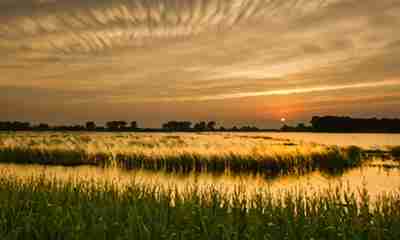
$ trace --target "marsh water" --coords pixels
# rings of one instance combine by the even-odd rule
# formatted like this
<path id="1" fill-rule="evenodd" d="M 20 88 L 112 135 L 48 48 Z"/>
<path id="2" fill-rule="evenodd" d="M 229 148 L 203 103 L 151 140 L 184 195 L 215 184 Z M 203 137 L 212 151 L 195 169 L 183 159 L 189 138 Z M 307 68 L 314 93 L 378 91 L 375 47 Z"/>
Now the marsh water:
<path id="1" fill-rule="evenodd" d="M 250 133 L 250 135 L 256 135 L 269 136 L 275 138 L 279 138 L 290 139 L 291 141 L 304 142 L 310 142 L 319 144 L 330 145 L 346 146 L 355 145 L 363 148 L 370 149 L 380 149 L 392 146 L 396 146 L 400 145 L 400 134 L 394 134 L 378 133 L 374 134 L 370 133 L 326 133 L 284 132 L 268 132 L 264 133 Z"/>
<path id="2" fill-rule="evenodd" d="M 263 190 L 278 194 L 283 194 L 287 192 L 299 191 L 308 194 L 317 194 L 326 191 L 334 190 L 338 187 L 357 193 L 363 189 L 367 189 L 373 201 L 378 196 L 384 193 L 388 193 L 400 189 L 400 169 L 398 163 L 392 162 L 373 161 L 363 166 L 349 170 L 339 175 L 332 175 L 318 171 L 303 175 L 292 175 L 270 178 L 260 175 L 256 176 L 252 175 L 232 175 L 228 173 L 218 175 L 205 173 L 179 174 L 139 170 L 133 170 L 129 171 L 116 168 L 102 168 L 90 166 L 71 167 L 28 165 L 0 164 L 0 172 L 4 177 L 8 174 L 19 177 L 28 179 L 33 176 L 41 176 L 47 179 L 51 180 L 55 179 L 71 181 L 110 182 L 116 183 L 120 186 L 123 187 L 133 181 L 148 186 L 174 187 L 180 191 L 185 191 L 186 188 L 196 186 L 200 191 L 205 190 L 211 186 L 216 188 L 226 193 L 231 194 L 238 190 L 243 191 L 249 196 Z"/>
<path id="3" fill-rule="evenodd" d="M 79 181 L 86 180 L 102 182 L 109 181 L 116 183 L 122 187 L 134 180 L 137 183 L 149 185 L 168 187 L 172 186 L 184 191 L 186 187 L 195 186 L 200 189 L 206 189 L 212 186 L 230 194 L 239 189 L 249 195 L 263 189 L 276 193 L 283 193 L 287 191 L 301 191 L 311 195 L 341 186 L 351 191 L 355 192 L 366 189 L 374 200 L 380 194 L 400 190 L 400 161 L 374 159 L 359 167 L 348 170 L 340 174 L 331 174 L 317 171 L 303 175 L 288 175 L 271 178 L 267 176 L 257 175 L 234 175 L 227 173 L 221 174 L 201 173 L 183 174 L 138 170 L 129 171 L 116 168 L 105 168 L 86 166 L 72 167 L 30 165 L 0 164 L 0 174 L 4 176 L 11 175 L 27 179 L 33 176 L 42 176 L 49 179 L 54 179 Z M 310 142 L 319 144 L 344 146 L 356 145 L 366 149 L 383 149 L 392 146 L 400 145 L 400 134 L 334 134 L 312 133 L 221 133 L 224 135 L 254 137 L 269 137 L 283 139 L 288 139 L 292 142 Z M 201 133 L 205 135 L 216 133 Z M 143 133 L 137 135 L 150 135 Z"/>

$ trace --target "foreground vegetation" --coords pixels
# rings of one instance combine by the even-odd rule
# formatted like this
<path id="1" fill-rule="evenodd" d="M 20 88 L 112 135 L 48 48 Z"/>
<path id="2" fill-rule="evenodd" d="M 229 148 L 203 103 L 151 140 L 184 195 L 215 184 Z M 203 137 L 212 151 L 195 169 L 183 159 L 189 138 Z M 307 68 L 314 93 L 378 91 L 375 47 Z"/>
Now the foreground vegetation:
<path id="1" fill-rule="evenodd" d="M 43 177 L 33 177 L 23 180 L 17 177 L 0 176 L 0 239 L 159 239 L 370 239 L 400 239 L 400 192 L 382 195 L 377 201 L 371 202 L 366 191 L 352 193 L 345 189 L 333 189 L 311 196 L 302 192 L 287 192 L 278 196 L 265 191 L 260 191 L 251 198 L 245 197 L 240 187 L 231 195 L 226 194 L 213 187 L 201 191 L 194 186 L 190 186 L 183 192 L 178 192 L 174 187 L 166 188 L 142 185 L 133 181 L 122 189 L 115 183 L 72 182 L 60 182 L 56 180 L 47 180 Z"/>
<path id="2" fill-rule="evenodd" d="M 318 192 L 293 190 L 286 192 L 273 192 L 266 188 L 249 188 L 243 185 L 232 187 L 233 191 L 225 191 L 214 185 L 200 187 L 196 180 L 186 188 L 182 185 L 156 184 L 136 178 L 103 180 L 101 176 L 70 178 L 59 173 L 53 177 L 46 172 L 31 175 L 26 169 L 15 172 L 6 167 L 0 173 L 0 239 L 223 239 L 400 239 L 400 190 L 371 198 L 366 190 L 356 192 L 344 187 L 332 188 Z M 275 139 L 260 135 L 198 134 L 89 134 L 41 133 L 19 133 L 15 134 L 0 134 L 0 163 L 30 163 L 48 165 L 92 165 L 106 167 L 110 170 L 132 168 L 182 173 L 199 172 L 220 173 L 224 172 L 268 174 L 304 173 L 315 170 L 334 172 L 361 165 L 367 158 L 377 153 L 364 151 L 357 147 L 340 148 L 314 144 L 297 143 L 284 139 Z M 398 149 L 392 147 L 390 154 L 396 156 Z M 379 151 L 382 156 L 389 153 Z"/>
<path id="3" fill-rule="evenodd" d="M 292 173 L 303 173 L 319 169 L 325 171 L 334 172 L 360 165 L 364 159 L 362 150 L 356 146 L 345 148 L 333 147 L 311 144 L 296 144 L 284 139 L 274 139 L 263 136 L 253 136 L 221 134 L 216 135 L 204 134 L 190 134 L 172 135 L 162 134 L 156 135 L 134 134 L 54 134 L 33 134 L 0 135 L 0 162 L 7 163 L 28 163 L 69 165 L 81 165 L 85 164 L 103 166 L 116 166 L 131 169 L 162 170 L 170 172 L 208 172 L 259 173 L 274 175 Z"/>

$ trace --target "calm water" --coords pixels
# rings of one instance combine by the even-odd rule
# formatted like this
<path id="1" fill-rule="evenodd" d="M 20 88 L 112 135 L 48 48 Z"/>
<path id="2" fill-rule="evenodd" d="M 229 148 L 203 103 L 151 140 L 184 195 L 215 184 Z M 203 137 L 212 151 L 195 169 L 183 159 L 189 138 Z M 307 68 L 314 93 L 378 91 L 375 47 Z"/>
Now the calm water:
<path id="1" fill-rule="evenodd" d="M 400 190 L 400 171 L 399 164 L 394 162 L 375 162 L 365 166 L 348 171 L 341 176 L 330 176 L 319 172 L 315 172 L 302 176 L 286 176 L 273 179 L 269 179 L 259 176 L 234 176 L 227 174 L 223 175 L 201 174 L 182 175 L 170 174 L 161 172 L 137 171 L 127 171 L 119 169 L 104 169 L 96 167 L 83 166 L 79 167 L 68 167 L 29 165 L 0 164 L 0 172 L 3 176 L 14 175 L 23 178 L 28 178 L 32 176 L 43 176 L 49 179 L 71 180 L 76 181 L 88 180 L 97 182 L 110 181 L 117 183 L 122 187 L 134 179 L 137 182 L 146 185 L 152 185 L 168 187 L 172 186 L 176 187 L 182 191 L 188 186 L 192 186 L 196 185 L 200 190 L 209 188 L 211 186 L 217 187 L 221 191 L 232 193 L 240 187 L 249 197 L 258 190 L 265 189 L 273 193 L 283 193 L 286 191 L 302 191 L 308 194 L 315 194 L 339 186 L 343 186 L 352 191 L 358 191 L 361 189 L 366 188 L 370 194 L 372 199 L 382 193 Z M 376 167 L 383 164 L 395 166 L 389 169 L 382 167 Z"/>
<path id="2" fill-rule="evenodd" d="M 354 145 L 367 149 L 385 149 L 392 146 L 400 146 L 400 134 L 374 134 L 328 133 L 312 133 L 290 132 L 273 132 L 251 133 L 242 132 L 240 133 L 235 132 L 215 133 L 136 133 L 95 133 L 89 132 L 65 134 L 66 133 L 57 133 L 51 132 L 47 133 L 27 132 L 12 134 L 21 137 L 42 137 L 47 138 L 47 136 L 55 135 L 59 134 L 59 136 L 68 135 L 77 135 L 100 136 L 127 136 L 150 137 L 180 136 L 184 137 L 203 136 L 225 136 L 236 137 L 240 136 L 253 137 L 269 137 L 289 140 L 297 142 L 315 143 L 319 144 L 345 146 Z M 213 142 L 213 144 L 217 144 L 219 142 Z"/>
<path id="3" fill-rule="evenodd" d="M 269 132 L 260 134 L 257 133 L 253 135 L 261 135 L 270 136 L 276 138 L 283 138 L 292 140 L 300 142 L 310 142 L 329 145 L 335 145 L 344 146 L 355 145 L 359 146 L 363 148 L 373 149 L 378 148 L 385 148 L 389 146 L 396 146 L 400 145 L 400 134 L 350 134 L 320 133 L 307 133 L 273 132 Z"/>

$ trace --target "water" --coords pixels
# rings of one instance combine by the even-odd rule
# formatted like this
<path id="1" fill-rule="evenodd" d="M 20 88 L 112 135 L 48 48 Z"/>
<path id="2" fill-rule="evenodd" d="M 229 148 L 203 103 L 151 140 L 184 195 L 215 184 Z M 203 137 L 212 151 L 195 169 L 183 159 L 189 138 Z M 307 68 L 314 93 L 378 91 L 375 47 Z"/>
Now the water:
<path id="1" fill-rule="evenodd" d="M 281 194 L 287 191 L 301 191 L 307 194 L 317 194 L 324 191 L 341 186 L 354 192 L 366 189 L 373 200 L 382 193 L 389 193 L 393 191 L 400 190 L 400 171 L 399 164 L 395 162 L 381 162 L 377 161 L 358 168 L 352 169 L 339 176 L 331 176 L 317 171 L 309 174 L 300 176 L 292 175 L 269 179 L 261 176 L 235 175 L 225 174 L 221 175 L 205 174 L 207 173 L 185 175 L 160 172 L 154 172 L 141 170 L 133 171 L 128 171 L 116 168 L 105 169 L 101 168 L 88 166 L 74 167 L 47 166 L 31 165 L 0 164 L 0 172 L 3 176 L 12 175 L 27 179 L 33 176 L 42 176 L 49 180 L 56 179 L 63 181 L 91 181 L 97 182 L 112 181 L 122 187 L 134 180 L 136 182 L 144 185 L 169 187 L 174 186 L 180 191 L 184 191 L 187 186 L 197 186 L 200 190 L 209 188 L 211 186 L 230 194 L 239 188 L 244 191 L 249 197 L 253 194 L 260 190 L 267 190 L 273 193 Z M 382 166 L 391 166 L 391 168 L 386 168 Z"/>
<path id="2" fill-rule="evenodd" d="M 321 144 L 330 145 L 346 146 L 355 145 L 367 149 L 384 149 L 391 146 L 400 146 L 400 134 L 367 134 L 339 133 L 312 133 L 290 132 L 267 132 L 265 133 L 250 133 L 246 135 L 263 135 L 272 137 L 277 138 L 281 138 L 288 139 L 299 142 L 309 142 Z"/>
<path id="3" fill-rule="evenodd" d="M 207 133 L 90 133 L 61 133 L 51 132 L 47 133 L 27 132 L 13 134 L 1 133 L 0 134 L 4 139 L 8 138 L 12 139 L 19 138 L 20 144 L 27 144 L 27 140 L 34 139 L 41 140 L 55 137 L 63 141 L 72 136 L 88 136 L 101 139 L 112 138 L 121 138 L 137 137 L 141 139 L 148 139 L 156 140 L 164 137 L 179 136 L 186 140 L 192 140 L 195 138 L 199 138 L 203 141 L 212 143 L 214 146 L 218 146 L 221 141 L 221 138 L 228 138 L 239 139 L 243 144 L 243 140 L 239 137 L 271 137 L 275 139 L 285 139 L 297 142 L 312 143 L 328 145 L 348 146 L 355 145 L 367 149 L 386 149 L 393 146 L 400 146 L 400 134 L 373 134 L 367 133 L 363 134 L 343 133 L 320 133 L 298 132 L 267 132 L 253 133 L 241 132 Z M 213 136 L 215 139 L 209 138 Z"/>

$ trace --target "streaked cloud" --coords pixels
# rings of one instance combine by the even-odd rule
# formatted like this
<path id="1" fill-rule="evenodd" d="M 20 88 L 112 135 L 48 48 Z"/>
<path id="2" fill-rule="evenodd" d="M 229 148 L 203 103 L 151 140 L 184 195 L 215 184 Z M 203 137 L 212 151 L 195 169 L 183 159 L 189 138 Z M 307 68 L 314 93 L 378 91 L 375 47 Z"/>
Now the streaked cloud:
<path id="1" fill-rule="evenodd" d="M 400 2 L 395 0 L 288 0 L 66 0 L 0 0 L 0 53 L 3 57 L 0 63 L 0 88 L 4 93 L 0 100 L 10 105 L 22 105 L 21 101 L 34 103 L 40 100 L 43 111 L 50 111 L 47 102 L 61 106 L 81 104 L 87 104 L 94 108 L 106 104 L 121 109 L 128 104 L 187 102 L 204 107 L 210 102 L 226 107 L 229 102 L 233 105 L 244 107 L 240 101 L 247 102 L 247 98 L 264 99 L 259 102 L 248 102 L 247 109 L 255 109 L 268 99 L 277 100 L 276 105 L 290 106 L 284 102 L 295 102 L 303 96 L 318 94 L 319 98 L 327 97 L 340 99 L 350 91 L 363 91 L 363 95 L 372 101 L 387 102 L 384 112 L 393 114 L 389 102 L 394 102 L 387 97 L 390 90 L 400 87 L 400 33 L 396 30 L 400 23 Z M 261 118 L 247 110 L 235 113 L 238 119 Z M 353 102 L 346 105 L 358 112 L 361 107 Z M 24 110 L 33 113 L 37 107 L 32 106 Z M 8 113 L 10 118 L 18 118 L 18 113 Z M 322 102 L 320 108 L 328 107 L 328 103 Z M 334 114 L 341 111 L 329 109 Z M 372 111 L 366 105 L 365 112 Z"/>
<path id="2" fill-rule="evenodd" d="M 400 80 L 385 80 L 383 81 L 375 82 L 359 83 L 344 85 L 334 85 L 318 86 L 307 88 L 288 89 L 282 90 L 276 90 L 256 92 L 247 92 L 235 94 L 222 95 L 210 96 L 209 99 L 224 99 L 237 98 L 248 97 L 263 96 L 280 95 L 284 95 L 301 94 L 313 92 L 322 92 L 338 90 L 353 89 L 358 89 L 365 90 L 365 88 L 373 88 L 385 86 L 396 86 L 400 85 Z M 208 99 L 207 97 L 204 99 Z"/>

